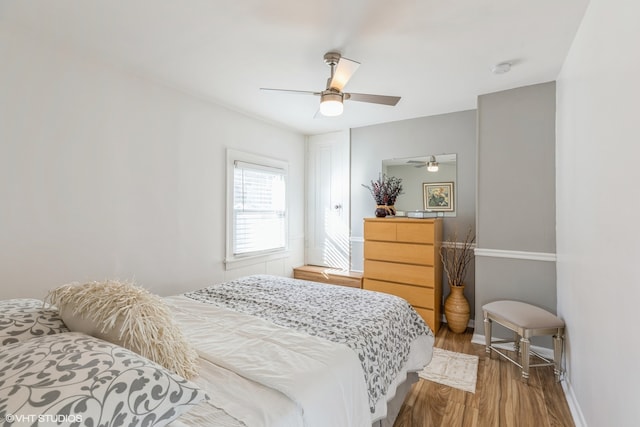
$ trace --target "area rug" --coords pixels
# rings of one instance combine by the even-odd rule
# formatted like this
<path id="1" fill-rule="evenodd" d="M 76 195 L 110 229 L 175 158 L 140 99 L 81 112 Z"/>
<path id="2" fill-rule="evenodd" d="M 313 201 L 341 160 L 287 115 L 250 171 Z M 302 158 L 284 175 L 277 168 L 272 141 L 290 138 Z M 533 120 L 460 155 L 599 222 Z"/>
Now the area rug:
<path id="1" fill-rule="evenodd" d="M 432 361 L 418 374 L 421 378 L 469 392 L 475 393 L 478 365 L 478 356 L 454 352 L 438 348 L 434 348 Z"/>

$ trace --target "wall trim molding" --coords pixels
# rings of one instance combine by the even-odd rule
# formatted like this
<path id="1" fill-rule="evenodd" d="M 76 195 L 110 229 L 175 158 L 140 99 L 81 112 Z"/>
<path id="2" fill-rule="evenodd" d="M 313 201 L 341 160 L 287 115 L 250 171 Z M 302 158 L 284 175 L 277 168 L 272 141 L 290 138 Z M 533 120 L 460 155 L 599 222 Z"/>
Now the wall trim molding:
<path id="1" fill-rule="evenodd" d="M 464 249 L 465 247 L 464 243 L 460 242 L 442 241 L 440 246 L 447 248 L 455 248 Z M 476 245 L 477 244 L 473 243 L 470 245 L 470 249 L 471 249 L 475 251 L 476 249 Z"/>
<path id="2" fill-rule="evenodd" d="M 521 251 L 476 248 L 474 252 L 476 256 L 492 257 L 499 258 L 505 258 L 540 261 L 553 262 L 557 262 L 557 255 L 554 253 Z"/>

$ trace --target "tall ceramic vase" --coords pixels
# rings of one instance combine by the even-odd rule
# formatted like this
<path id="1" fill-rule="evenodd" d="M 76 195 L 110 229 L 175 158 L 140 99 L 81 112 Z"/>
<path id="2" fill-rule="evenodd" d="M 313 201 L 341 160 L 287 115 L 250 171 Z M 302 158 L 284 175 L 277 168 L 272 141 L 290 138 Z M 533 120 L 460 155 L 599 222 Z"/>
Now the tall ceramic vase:
<path id="1" fill-rule="evenodd" d="M 445 301 L 444 310 L 447 323 L 450 330 L 455 333 L 461 333 L 466 330 L 470 315 L 470 306 L 464 294 L 464 285 L 460 286 L 450 286 L 450 293 Z"/>

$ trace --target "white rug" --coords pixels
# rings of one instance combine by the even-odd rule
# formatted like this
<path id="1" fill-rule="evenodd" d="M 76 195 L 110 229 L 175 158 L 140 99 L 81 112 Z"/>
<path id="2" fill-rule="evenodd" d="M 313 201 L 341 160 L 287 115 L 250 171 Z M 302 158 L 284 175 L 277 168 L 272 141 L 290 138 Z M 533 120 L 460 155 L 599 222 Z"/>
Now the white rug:
<path id="1" fill-rule="evenodd" d="M 438 348 L 434 348 L 433 357 L 430 363 L 418 374 L 421 378 L 469 392 L 475 393 L 478 365 L 478 356 L 449 351 Z"/>

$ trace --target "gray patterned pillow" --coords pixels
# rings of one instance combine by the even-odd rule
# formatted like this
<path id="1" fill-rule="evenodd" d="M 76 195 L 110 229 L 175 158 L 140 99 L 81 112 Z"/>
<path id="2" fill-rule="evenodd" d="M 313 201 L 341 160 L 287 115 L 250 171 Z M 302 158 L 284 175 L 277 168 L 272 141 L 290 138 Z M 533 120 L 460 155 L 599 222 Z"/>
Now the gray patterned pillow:
<path id="1" fill-rule="evenodd" d="M 40 421 L 62 421 L 62 425 L 164 426 L 203 400 L 208 399 L 205 392 L 192 383 L 153 362 L 117 345 L 81 333 L 72 332 L 42 337 L 4 346 L 0 354 L 0 420 L 9 421 L 31 420 L 30 425 L 39 417 Z"/>
<path id="2" fill-rule="evenodd" d="M 0 301 L 0 345 L 5 345 L 44 335 L 56 334 L 69 331 L 62 320 L 57 309 L 51 308 L 44 308 L 42 301 L 35 299 L 11 299 L 9 300 Z"/>

